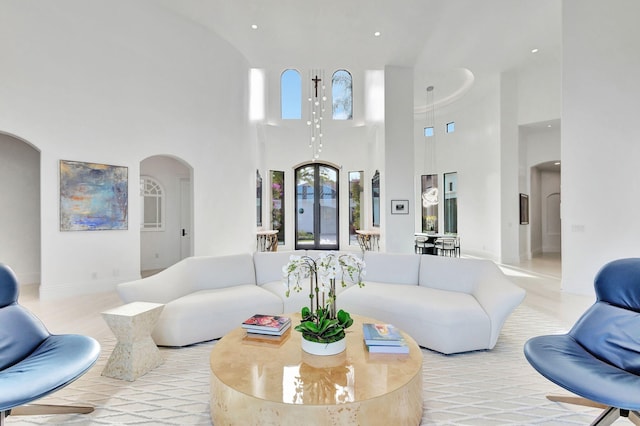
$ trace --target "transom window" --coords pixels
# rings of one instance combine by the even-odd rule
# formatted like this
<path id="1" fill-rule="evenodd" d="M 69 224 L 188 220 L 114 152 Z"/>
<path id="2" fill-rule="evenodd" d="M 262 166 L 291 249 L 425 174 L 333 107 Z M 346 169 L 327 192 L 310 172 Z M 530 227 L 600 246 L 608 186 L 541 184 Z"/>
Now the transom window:
<path id="1" fill-rule="evenodd" d="M 302 84 L 300 72 L 294 69 L 286 69 L 281 75 L 280 85 L 281 119 L 286 120 L 300 120 L 302 117 Z M 352 90 L 353 84 L 351 72 L 341 69 L 334 72 L 332 76 L 332 120 L 351 120 L 353 117 L 353 95 Z"/>
<path id="2" fill-rule="evenodd" d="M 281 119 L 301 119 L 302 113 L 302 89 L 300 73 L 294 69 L 286 69 L 281 76 Z"/>
<path id="3" fill-rule="evenodd" d="M 351 120 L 353 116 L 352 107 L 353 96 L 352 93 L 352 76 L 347 70 L 338 70 L 333 74 L 332 81 L 332 92 L 333 112 L 332 116 L 334 120 Z"/>

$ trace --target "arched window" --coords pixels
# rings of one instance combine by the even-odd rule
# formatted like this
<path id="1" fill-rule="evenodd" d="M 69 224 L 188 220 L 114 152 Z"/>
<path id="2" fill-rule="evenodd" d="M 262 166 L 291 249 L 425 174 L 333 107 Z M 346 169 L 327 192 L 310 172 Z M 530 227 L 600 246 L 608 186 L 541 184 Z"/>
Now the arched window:
<path id="1" fill-rule="evenodd" d="M 150 176 L 140 176 L 141 219 L 141 230 L 150 231 L 164 231 L 164 191 L 160 183 Z"/>
<path id="2" fill-rule="evenodd" d="M 352 76 L 347 70 L 338 70 L 333 74 L 332 81 L 333 120 L 349 120 L 353 118 L 352 107 L 353 96 L 352 93 Z"/>
<path id="3" fill-rule="evenodd" d="M 292 69 L 286 69 L 281 76 L 281 119 L 301 119 L 302 90 L 300 73 L 296 70 Z"/>

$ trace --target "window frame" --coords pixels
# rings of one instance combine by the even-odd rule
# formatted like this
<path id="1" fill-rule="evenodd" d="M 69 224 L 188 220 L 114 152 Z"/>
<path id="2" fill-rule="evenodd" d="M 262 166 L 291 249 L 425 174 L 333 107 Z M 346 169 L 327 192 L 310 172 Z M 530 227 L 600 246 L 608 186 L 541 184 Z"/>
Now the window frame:
<path id="1" fill-rule="evenodd" d="M 160 232 L 164 231 L 166 227 L 165 210 L 166 203 L 165 199 L 166 193 L 162 184 L 154 177 L 147 175 L 140 175 L 140 230 L 146 232 Z M 146 204 L 147 198 L 151 199 L 151 198 L 155 199 L 155 217 L 157 219 L 153 222 L 146 222 Z"/>
<path id="2" fill-rule="evenodd" d="M 332 119 L 338 121 L 345 121 L 353 119 L 353 76 L 347 69 L 337 69 L 332 75 L 331 83 L 332 85 Z M 345 113 L 336 110 L 337 104 L 335 103 L 339 100 L 341 100 L 340 104 L 344 106 Z M 341 82 L 343 81 L 348 81 L 344 88 L 337 88 L 337 82 Z M 344 96 L 337 97 L 335 92 L 339 89 Z M 349 77 L 342 80 L 338 78 L 343 74 Z M 337 116 L 337 114 L 344 114 L 344 116 Z M 348 111 L 345 105 L 348 104 Z"/>
<path id="3" fill-rule="evenodd" d="M 283 120 L 302 120 L 302 80 L 300 72 L 296 69 L 292 68 L 287 68 L 280 74 L 280 118 Z M 285 78 L 294 73 L 295 74 L 297 81 L 288 83 L 285 83 Z M 285 111 L 295 110 L 295 113 L 290 116 L 285 116 Z M 293 86 L 295 83 L 295 93 L 290 93 L 289 90 L 294 90 Z"/>

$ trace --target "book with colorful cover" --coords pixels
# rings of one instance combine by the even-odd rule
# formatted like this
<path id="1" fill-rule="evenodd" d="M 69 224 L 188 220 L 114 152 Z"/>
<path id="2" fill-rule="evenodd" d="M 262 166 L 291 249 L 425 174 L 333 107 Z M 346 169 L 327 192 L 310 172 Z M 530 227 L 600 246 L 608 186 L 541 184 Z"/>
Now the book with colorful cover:
<path id="1" fill-rule="evenodd" d="M 400 345 L 367 345 L 367 350 L 368 348 L 369 353 L 377 353 L 400 354 L 409 354 L 409 347 L 404 343 Z"/>
<path id="2" fill-rule="evenodd" d="M 246 329 L 278 332 L 283 330 L 290 325 L 290 318 L 284 316 L 272 315 L 256 314 L 242 322 L 242 327 Z"/>
<path id="3" fill-rule="evenodd" d="M 391 324 L 369 323 L 363 323 L 363 334 L 365 342 L 368 346 L 372 345 L 381 346 L 401 346 L 405 344 L 404 339 L 398 329 Z"/>

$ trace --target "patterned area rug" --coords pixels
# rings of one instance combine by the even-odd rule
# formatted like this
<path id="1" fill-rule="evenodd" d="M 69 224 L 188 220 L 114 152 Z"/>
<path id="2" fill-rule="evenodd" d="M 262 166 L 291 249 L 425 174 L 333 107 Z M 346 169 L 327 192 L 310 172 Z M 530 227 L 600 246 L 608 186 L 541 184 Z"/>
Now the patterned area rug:
<path id="1" fill-rule="evenodd" d="M 525 306 L 520 306 L 508 320 L 496 347 L 490 351 L 481 351 L 447 356 L 423 349 L 424 407 L 422 425 L 580 425 L 589 424 L 598 414 L 600 410 L 550 402 L 544 398 L 547 393 L 566 393 L 537 374 L 525 360 L 522 350 L 524 342 L 531 336 L 564 332 L 555 321 Z M 215 341 L 178 349 L 161 348 L 165 362 L 133 383 L 101 376 L 101 372 L 115 343 L 115 338 L 102 342 L 103 348 L 102 354 L 95 367 L 80 379 L 56 394 L 38 402 L 77 405 L 95 405 L 95 411 L 89 415 L 10 416 L 6 421 L 7 426 L 38 425 L 211 425 L 209 410 L 209 355 Z M 625 419 L 620 419 L 615 424 L 631 424 Z"/>

